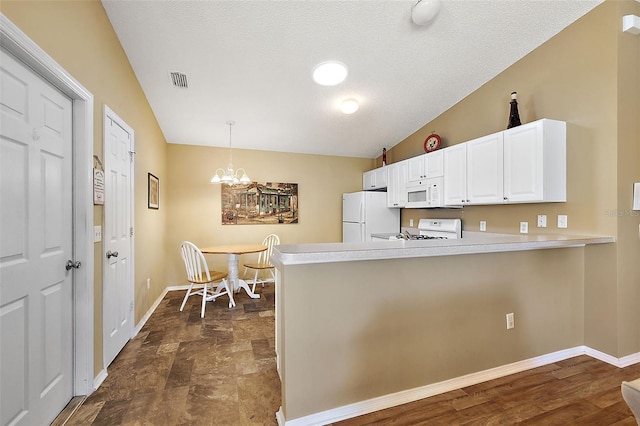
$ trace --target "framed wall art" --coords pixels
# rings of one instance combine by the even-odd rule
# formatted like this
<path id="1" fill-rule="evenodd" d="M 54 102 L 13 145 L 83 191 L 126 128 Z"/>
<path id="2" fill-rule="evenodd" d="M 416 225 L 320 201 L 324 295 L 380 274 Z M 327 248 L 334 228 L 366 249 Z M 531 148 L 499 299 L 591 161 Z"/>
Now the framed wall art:
<path id="1" fill-rule="evenodd" d="M 148 173 L 148 209 L 159 209 L 159 179 L 151 173 Z"/>
<path id="2" fill-rule="evenodd" d="M 272 224 L 291 224 L 298 223 L 298 184 L 294 183 L 253 182 L 248 184 L 222 185 L 221 190 L 221 219 L 223 225 Z"/>

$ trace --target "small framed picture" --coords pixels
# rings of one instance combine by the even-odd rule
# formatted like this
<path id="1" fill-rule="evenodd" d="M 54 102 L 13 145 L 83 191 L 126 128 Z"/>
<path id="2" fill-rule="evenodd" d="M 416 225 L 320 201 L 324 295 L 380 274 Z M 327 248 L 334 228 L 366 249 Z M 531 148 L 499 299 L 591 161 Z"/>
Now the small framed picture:
<path id="1" fill-rule="evenodd" d="M 159 209 L 159 179 L 151 173 L 148 173 L 148 209 Z"/>

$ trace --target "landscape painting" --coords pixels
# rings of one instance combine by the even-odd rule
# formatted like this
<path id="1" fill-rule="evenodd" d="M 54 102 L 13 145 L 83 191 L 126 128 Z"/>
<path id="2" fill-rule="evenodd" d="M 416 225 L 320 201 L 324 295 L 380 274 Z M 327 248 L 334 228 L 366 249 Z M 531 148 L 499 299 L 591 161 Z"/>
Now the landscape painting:
<path id="1" fill-rule="evenodd" d="M 222 185 L 221 194 L 221 213 L 223 225 L 274 224 L 287 224 L 298 223 L 298 184 L 292 183 L 253 182 L 248 184 Z"/>

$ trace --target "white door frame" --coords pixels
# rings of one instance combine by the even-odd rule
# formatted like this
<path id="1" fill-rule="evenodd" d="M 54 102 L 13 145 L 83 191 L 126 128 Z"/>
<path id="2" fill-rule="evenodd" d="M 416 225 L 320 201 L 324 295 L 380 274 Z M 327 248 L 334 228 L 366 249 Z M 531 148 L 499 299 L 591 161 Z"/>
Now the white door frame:
<path id="1" fill-rule="evenodd" d="M 128 280 L 129 284 L 128 289 L 128 296 L 131 307 L 128 312 L 129 319 L 128 337 L 130 340 L 134 335 L 134 286 L 135 264 L 135 254 L 134 249 L 135 245 L 133 228 L 135 223 L 134 218 L 134 210 L 135 164 L 134 160 L 135 156 L 135 131 L 109 107 L 105 104 L 103 108 L 103 149 L 106 148 L 105 143 L 107 136 L 108 129 L 106 124 L 108 120 L 112 120 L 128 132 L 131 137 L 129 149 L 131 160 L 129 168 L 130 185 L 129 192 L 130 196 L 129 203 L 130 226 L 132 231 L 130 235 L 129 246 L 129 260 L 130 264 Z M 103 313 L 103 375 L 107 370 L 107 358 L 105 355 L 107 348 L 108 330 L 104 327 L 108 326 L 104 320 L 105 300 L 104 295 L 102 299 Z M 102 253 L 104 261 L 108 247 L 103 238 L 103 248 Z M 106 283 L 107 265 L 103 269 L 103 288 Z M 107 223 L 105 215 L 104 221 L 105 225 Z M 103 236 L 108 235 L 104 231 Z"/>
<path id="2" fill-rule="evenodd" d="M 94 319 L 94 305 L 93 277 L 94 269 L 93 252 L 93 175 L 92 171 L 93 157 L 93 95 L 77 81 L 3 14 L 0 12 L 0 45 L 10 52 L 72 99 L 73 109 L 73 260 L 81 262 L 82 266 L 74 272 L 73 297 L 73 324 L 74 328 L 73 343 L 74 364 L 73 369 L 73 395 L 89 395 L 95 390 L 93 377 L 94 335 L 93 329 Z"/>

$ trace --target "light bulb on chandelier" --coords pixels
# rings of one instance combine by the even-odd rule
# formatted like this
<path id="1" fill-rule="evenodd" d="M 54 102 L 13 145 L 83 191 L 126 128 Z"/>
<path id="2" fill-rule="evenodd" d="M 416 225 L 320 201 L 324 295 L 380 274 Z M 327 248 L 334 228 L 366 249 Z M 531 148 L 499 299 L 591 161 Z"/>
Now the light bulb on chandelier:
<path id="1" fill-rule="evenodd" d="M 235 122 L 233 121 L 227 121 L 226 124 L 229 125 L 229 162 L 226 169 L 218 168 L 210 182 L 213 183 L 225 183 L 230 186 L 239 183 L 251 183 L 250 179 L 243 168 L 239 168 L 234 171 L 232 163 L 231 129 Z"/>

